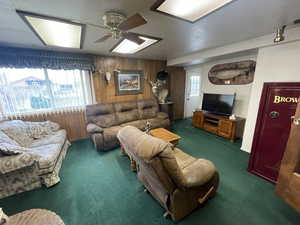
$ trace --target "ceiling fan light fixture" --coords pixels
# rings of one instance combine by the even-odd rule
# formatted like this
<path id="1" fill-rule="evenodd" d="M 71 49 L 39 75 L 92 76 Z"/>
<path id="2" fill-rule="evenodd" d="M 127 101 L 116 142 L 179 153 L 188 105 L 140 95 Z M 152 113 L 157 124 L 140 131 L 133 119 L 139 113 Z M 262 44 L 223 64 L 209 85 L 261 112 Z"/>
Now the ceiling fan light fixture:
<path id="1" fill-rule="evenodd" d="M 83 36 L 85 25 L 66 20 L 42 15 L 28 12 L 22 11 L 16 11 L 24 21 L 34 33 L 41 41 L 44 45 L 51 46 L 55 46 L 69 48 L 78 48 L 78 49 L 82 48 L 83 42 Z"/>
<path id="2" fill-rule="evenodd" d="M 182 19 L 193 23 L 207 15 L 228 4 L 232 2 L 234 0 L 184 0 L 186 1 L 178 0 L 157 0 L 157 1 L 151 8 L 151 10 L 159 12 L 168 15 Z"/>
<path id="3" fill-rule="evenodd" d="M 115 45 L 111 50 L 111 52 L 115 53 L 126 54 L 134 54 L 145 49 L 146 48 L 158 42 L 163 39 L 154 37 L 146 36 L 139 35 L 140 40 L 141 39 L 145 41 L 142 44 L 138 45 L 138 44 L 134 42 L 124 38 Z"/>
<path id="4" fill-rule="evenodd" d="M 283 27 L 278 27 L 276 31 L 275 37 L 273 41 L 275 42 L 273 43 L 278 43 L 284 41 L 285 39 L 284 33 L 286 26 L 281 26 Z"/>
<path id="5" fill-rule="evenodd" d="M 104 26 L 109 27 L 113 29 L 118 27 L 122 22 L 126 20 L 126 16 L 123 14 L 119 12 L 111 11 L 107 11 L 102 18 L 104 23 Z"/>

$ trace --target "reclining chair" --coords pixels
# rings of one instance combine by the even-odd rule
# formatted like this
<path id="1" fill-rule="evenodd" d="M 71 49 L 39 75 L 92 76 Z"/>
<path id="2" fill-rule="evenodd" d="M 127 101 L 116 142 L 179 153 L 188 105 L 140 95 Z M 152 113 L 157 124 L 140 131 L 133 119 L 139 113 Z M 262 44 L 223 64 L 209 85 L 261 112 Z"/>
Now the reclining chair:
<path id="1" fill-rule="evenodd" d="M 179 220 L 191 213 L 195 209 L 209 198 L 214 196 L 218 187 L 219 181 L 219 176 L 217 171 L 212 162 L 204 159 L 197 159 L 185 153 L 177 148 L 173 148 L 172 144 L 166 142 L 160 139 L 151 136 L 134 127 L 128 126 L 123 128 L 119 131 L 117 136 L 121 144 L 122 151 L 127 154 L 130 158 L 136 162 L 138 179 L 160 204 L 165 208 L 166 212 L 164 216 L 170 215 L 173 220 Z"/>

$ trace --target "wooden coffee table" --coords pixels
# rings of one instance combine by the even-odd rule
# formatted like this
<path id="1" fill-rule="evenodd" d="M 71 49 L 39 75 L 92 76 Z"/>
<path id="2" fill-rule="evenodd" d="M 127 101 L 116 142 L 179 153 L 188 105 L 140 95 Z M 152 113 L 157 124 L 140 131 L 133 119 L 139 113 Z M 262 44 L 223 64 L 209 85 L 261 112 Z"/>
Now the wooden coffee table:
<path id="1" fill-rule="evenodd" d="M 179 140 L 181 137 L 163 128 L 156 128 L 158 129 L 154 129 L 150 131 L 150 134 L 153 136 L 163 140 L 171 143 L 175 146 L 179 144 Z"/>

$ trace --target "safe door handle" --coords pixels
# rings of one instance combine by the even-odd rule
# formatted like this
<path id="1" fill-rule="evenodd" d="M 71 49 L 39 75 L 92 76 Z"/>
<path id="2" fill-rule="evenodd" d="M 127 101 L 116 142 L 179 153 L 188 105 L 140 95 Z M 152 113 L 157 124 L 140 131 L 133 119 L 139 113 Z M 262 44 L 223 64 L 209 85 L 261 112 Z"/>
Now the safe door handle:
<path id="1" fill-rule="evenodd" d="M 280 112 L 275 111 L 271 111 L 269 114 L 269 116 L 273 119 L 274 119 L 278 118 L 280 114 L 278 113 Z"/>
<path id="2" fill-rule="evenodd" d="M 295 116 L 291 116 L 291 120 L 293 124 L 298 126 L 299 124 L 300 126 L 300 118 L 295 118 Z"/>

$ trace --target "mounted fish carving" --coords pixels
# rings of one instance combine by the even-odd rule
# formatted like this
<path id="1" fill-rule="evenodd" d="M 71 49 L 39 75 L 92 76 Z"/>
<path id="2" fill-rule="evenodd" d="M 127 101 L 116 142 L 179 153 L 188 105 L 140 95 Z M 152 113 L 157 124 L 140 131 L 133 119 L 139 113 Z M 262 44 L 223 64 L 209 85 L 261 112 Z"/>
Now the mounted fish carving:
<path id="1" fill-rule="evenodd" d="M 249 84 L 253 82 L 256 65 L 256 62 L 252 60 L 249 60 L 245 61 L 237 62 L 233 63 L 221 64 L 212 67 L 208 74 L 208 77 L 211 83 L 218 85 L 240 85 Z"/>

